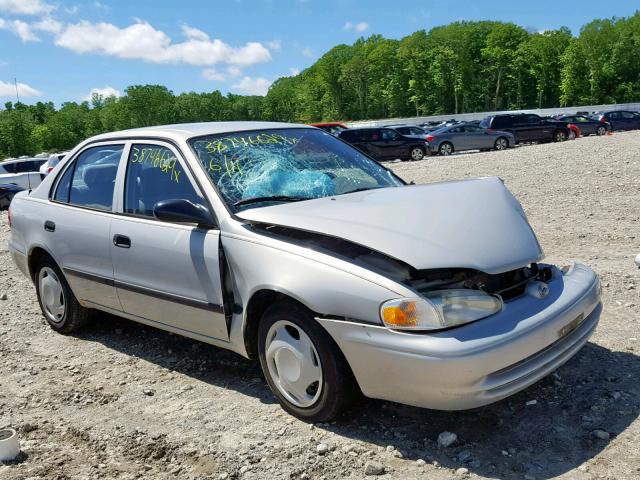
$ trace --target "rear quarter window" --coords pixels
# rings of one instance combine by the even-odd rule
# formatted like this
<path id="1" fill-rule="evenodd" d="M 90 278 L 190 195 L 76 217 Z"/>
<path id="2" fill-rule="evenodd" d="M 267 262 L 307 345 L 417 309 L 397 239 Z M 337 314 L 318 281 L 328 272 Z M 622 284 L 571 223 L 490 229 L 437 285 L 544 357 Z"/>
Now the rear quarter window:
<path id="1" fill-rule="evenodd" d="M 512 126 L 512 118 L 508 116 L 495 116 L 493 122 L 492 127 L 493 129 L 497 129 L 508 128 Z"/>

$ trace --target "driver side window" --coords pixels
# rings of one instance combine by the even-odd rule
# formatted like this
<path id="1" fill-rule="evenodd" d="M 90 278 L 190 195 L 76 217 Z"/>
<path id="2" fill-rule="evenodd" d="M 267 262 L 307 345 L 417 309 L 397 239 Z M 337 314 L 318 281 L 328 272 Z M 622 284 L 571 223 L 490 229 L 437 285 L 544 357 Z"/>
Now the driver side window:
<path id="1" fill-rule="evenodd" d="M 128 157 L 125 185 L 124 212 L 128 214 L 152 218 L 154 206 L 160 201 L 176 199 L 185 199 L 197 204 L 204 204 L 204 199 L 196 190 L 172 150 L 164 146 L 153 144 L 133 144 Z"/>

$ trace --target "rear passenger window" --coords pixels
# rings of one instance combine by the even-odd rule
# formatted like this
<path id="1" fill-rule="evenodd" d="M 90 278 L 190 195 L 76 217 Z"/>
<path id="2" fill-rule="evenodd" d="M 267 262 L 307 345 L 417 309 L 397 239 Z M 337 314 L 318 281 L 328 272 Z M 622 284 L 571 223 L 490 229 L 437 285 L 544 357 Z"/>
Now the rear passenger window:
<path id="1" fill-rule="evenodd" d="M 90 148 L 82 152 L 67 170 L 59 182 L 54 196 L 55 200 L 72 204 L 100 210 L 110 211 L 112 207 L 115 180 L 118 166 L 124 145 L 113 145 L 111 146 L 102 146 Z"/>
<path id="2" fill-rule="evenodd" d="M 197 193 L 190 180 L 172 150 L 164 146 L 151 144 L 136 144 L 131 147 L 128 161 L 125 185 L 124 213 L 153 218 L 153 210 L 156 203 L 166 200 L 179 199 L 185 199 L 197 204 L 204 204 L 204 198 Z"/>
<path id="3" fill-rule="evenodd" d="M 511 126 L 511 117 L 505 116 L 495 116 L 494 119 L 493 123 L 492 128 L 495 129 L 507 128 Z"/>

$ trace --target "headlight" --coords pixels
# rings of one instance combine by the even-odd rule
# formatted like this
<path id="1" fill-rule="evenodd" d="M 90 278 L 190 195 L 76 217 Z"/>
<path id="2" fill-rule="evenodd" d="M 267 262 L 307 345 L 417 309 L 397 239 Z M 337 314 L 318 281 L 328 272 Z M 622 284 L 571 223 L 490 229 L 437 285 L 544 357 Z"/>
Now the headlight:
<path id="1" fill-rule="evenodd" d="M 499 297 L 493 296 L 482 291 L 465 289 L 451 289 L 430 292 L 423 298 L 406 298 L 390 300 L 381 305 L 380 314 L 383 323 L 390 328 L 408 330 L 429 330 L 446 328 L 471 322 L 492 315 L 502 309 L 502 301 Z"/>

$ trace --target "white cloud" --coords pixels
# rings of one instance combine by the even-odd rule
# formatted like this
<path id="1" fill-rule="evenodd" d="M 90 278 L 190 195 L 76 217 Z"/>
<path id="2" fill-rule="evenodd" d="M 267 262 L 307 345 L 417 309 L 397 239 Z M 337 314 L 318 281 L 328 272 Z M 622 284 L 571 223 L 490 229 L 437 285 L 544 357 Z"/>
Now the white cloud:
<path id="1" fill-rule="evenodd" d="M 38 31 L 42 31 L 50 33 L 57 33 L 61 31 L 62 27 L 61 23 L 49 17 L 46 17 L 37 22 L 29 23 L 19 20 L 7 20 L 0 18 L 0 29 L 7 30 L 16 35 L 24 42 L 35 42 L 40 40 L 36 33 Z"/>
<path id="2" fill-rule="evenodd" d="M 281 40 L 277 39 L 267 42 L 267 45 L 271 50 L 276 51 L 280 51 L 282 47 L 282 43 Z"/>
<path id="3" fill-rule="evenodd" d="M 8 12 L 12 14 L 29 15 L 44 15 L 48 14 L 55 9 L 55 6 L 41 0 L 0 0 L 0 11 Z"/>
<path id="4" fill-rule="evenodd" d="M 348 31 L 364 32 L 365 31 L 369 28 L 369 24 L 365 22 L 360 22 L 354 23 L 350 22 L 346 22 L 343 28 Z"/>
<path id="5" fill-rule="evenodd" d="M 259 95 L 263 96 L 267 94 L 269 87 L 272 82 L 264 78 L 260 77 L 253 78 L 248 76 L 244 76 L 239 83 L 233 85 L 232 88 L 241 93 L 252 95 Z"/>
<path id="6" fill-rule="evenodd" d="M 176 43 L 164 32 L 156 29 L 146 21 L 137 20 L 134 24 L 121 28 L 109 23 L 93 23 L 86 21 L 68 25 L 55 40 L 56 45 L 78 53 L 96 53 L 128 59 L 140 59 L 155 63 L 182 63 L 201 66 L 223 63 L 239 66 L 244 66 L 271 61 L 270 51 L 259 42 L 249 42 L 240 47 L 233 47 L 219 39 L 210 39 L 206 33 L 193 27 L 183 26 L 186 41 Z"/>
<path id="7" fill-rule="evenodd" d="M 290 67 L 289 70 L 292 76 L 295 76 L 299 74 L 300 73 L 300 69 L 295 67 Z"/>
<path id="8" fill-rule="evenodd" d="M 93 88 L 89 93 L 89 94 L 82 98 L 86 101 L 91 101 L 94 95 L 98 95 L 98 96 L 103 98 L 114 97 L 119 97 L 122 95 L 120 91 L 109 86 L 105 86 L 104 88 Z"/>
<path id="9" fill-rule="evenodd" d="M 224 81 L 227 77 L 222 73 L 213 68 L 209 68 L 204 70 L 203 69 L 202 75 L 205 79 L 213 81 Z"/>
<path id="10" fill-rule="evenodd" d="M 239 77 L 242 73 L 242 69 L 236 66 L 230 65 L 227 69 L 227 73 L 231 78 L 235 78 Z"/>
<path id="11" fill-rule="evenodd" d="M 35 41 L 39 41 L 39 39 L 32 29 L 31 25 L 23 21 L 19 20 L 5 20 L 0 18 L 0 29 L 7 30 L 16 35 L 20 37 L 23 42 Z"/>
<path id="12" fill-rule="evenodd" d="M 26 84 L 17 82 L 17 87 L 18 93 L 21 98 L 41 96 L 43 93 L 30 86 Z M 14 83 L 0 81 L 0 97 L 15 97 L 16 91 L 16 87 Z"/>
<path id="13" fill-rule="evenodd" d="M 306 57 L 312 58 L 314 55 L 311 49 L 307 47 L 303 49 L 302 54 Z"/>

